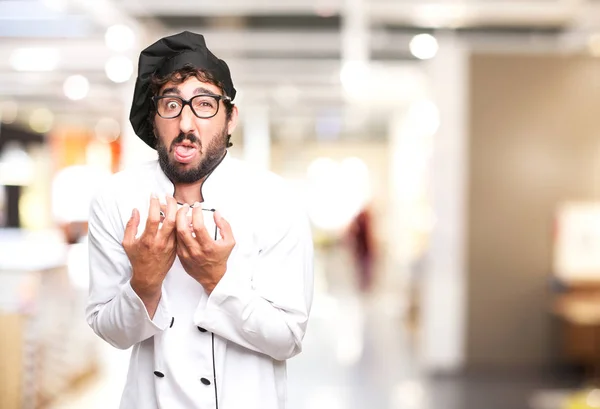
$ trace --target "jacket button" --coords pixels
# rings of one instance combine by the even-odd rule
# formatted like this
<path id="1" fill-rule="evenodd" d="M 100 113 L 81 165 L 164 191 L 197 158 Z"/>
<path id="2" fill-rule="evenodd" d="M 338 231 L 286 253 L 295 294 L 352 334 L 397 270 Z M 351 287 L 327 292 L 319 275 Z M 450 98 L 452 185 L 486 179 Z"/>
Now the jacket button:
<path id="1" fill-rule="evenodd" d="M 208 379 L 204 378 L 201 378 L 201 382 L 205 385 L 207 385 L 207 386 L 211 384 L 211 383 Z"/>
<path id="2" fill-rule="evenodd" d="M 207 332 L 207 330 L 201 327 L 197 327 L 200 332 Z"/>
<path id="3" fill-rule="evenodd" d="M 172 320 L 170 324 L 170 328 L 172 328 L 174 324 L 174 317 L 172 317 Z"/>
<path id="4" fill-rule="evenodd" d="M 154 375 L 160 378 L 163 378 L 165 376 L 162 372 L 158 371 L 154 371 Z"/>

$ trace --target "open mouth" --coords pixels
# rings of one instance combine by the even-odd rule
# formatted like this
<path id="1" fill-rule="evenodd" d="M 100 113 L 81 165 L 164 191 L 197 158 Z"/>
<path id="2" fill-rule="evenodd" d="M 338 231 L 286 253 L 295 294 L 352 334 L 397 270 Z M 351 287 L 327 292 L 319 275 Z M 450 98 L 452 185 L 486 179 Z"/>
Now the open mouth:
<path id="1" fill-rule="evenodd" d="M 175 145 L 174 152 L 175 160 L 181 163 L 190 163 L 198 153 L 198 146 L 188 141 L 183 141 L 185 142 Z"/>

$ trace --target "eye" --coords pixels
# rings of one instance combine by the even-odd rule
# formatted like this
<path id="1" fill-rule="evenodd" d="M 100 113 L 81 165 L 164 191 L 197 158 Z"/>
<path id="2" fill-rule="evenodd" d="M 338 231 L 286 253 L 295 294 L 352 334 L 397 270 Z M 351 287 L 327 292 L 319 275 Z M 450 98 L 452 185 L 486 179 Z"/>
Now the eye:
<path id="1" fill-rule="evenodd" d="M 179 107 L 179 103 L 178 102 L 174 100 L 169 100 L 171 101 L 167 101 L 166 105 L 167 109 L 172 110 L 174 110 L 178 108 Z"/>
<path id="2" fill-rule="evenodd" d="M 214 98 L 205 96 L 201 96 L 194 98 L 193 103 L 193 105 L 195 110 L 208 111 L 215 109 L 216 105 L 216 101 Z"/>

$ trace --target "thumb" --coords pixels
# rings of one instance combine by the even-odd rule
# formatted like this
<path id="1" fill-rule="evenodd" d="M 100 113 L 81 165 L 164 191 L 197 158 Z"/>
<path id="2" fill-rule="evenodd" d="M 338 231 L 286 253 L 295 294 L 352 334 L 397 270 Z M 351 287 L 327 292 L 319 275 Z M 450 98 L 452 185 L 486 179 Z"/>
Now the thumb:
<path id="1" fill-rule="evenodd" d="M 215 211 L 214 214 L 214 219 L 215 223 L 219 229 L 221 238 L 226 241 L 229 240 L 233 240 L 233 235 L 232 230 L 230 225 L 222 216 L 219 211 Z"/>
<path id="2" fill-rule="evenodd" d="M 135 207 L 132 212 L 131 216 L 126 225 L 123 242 L 124 247 L 126 247 L 133 244 L 135 240 L 135 237 L 137 233 L 140 220 L 140 216 L 138 211 Z"/>

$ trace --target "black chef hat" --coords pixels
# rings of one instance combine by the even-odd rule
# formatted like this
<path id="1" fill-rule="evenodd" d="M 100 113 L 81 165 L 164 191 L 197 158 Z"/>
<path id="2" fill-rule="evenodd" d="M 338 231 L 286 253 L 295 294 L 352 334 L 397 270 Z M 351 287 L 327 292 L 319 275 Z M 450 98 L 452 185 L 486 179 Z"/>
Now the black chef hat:
<path id="1" fill-rule="evenodd" d="M 156 143 L 152 127 L 148 120 L 148 116 L 153 103 L 151 99 L 153 95 L 150 86 L 150 81 L 154 73 L 161 77 L 189 65 L 210 72 L 216 80 L 222 83 L 225 94 L 233 100 L 236 94 L 228 66 L 224 61 L 217 58 L 207 47 L 203 36 L 185 31 L 178 34 L 162 38 L 142 51 L 139 58 L 138 71 L 130 114 L 130 121 L 136 134 L 150 147 L 155 148 Z"/>

